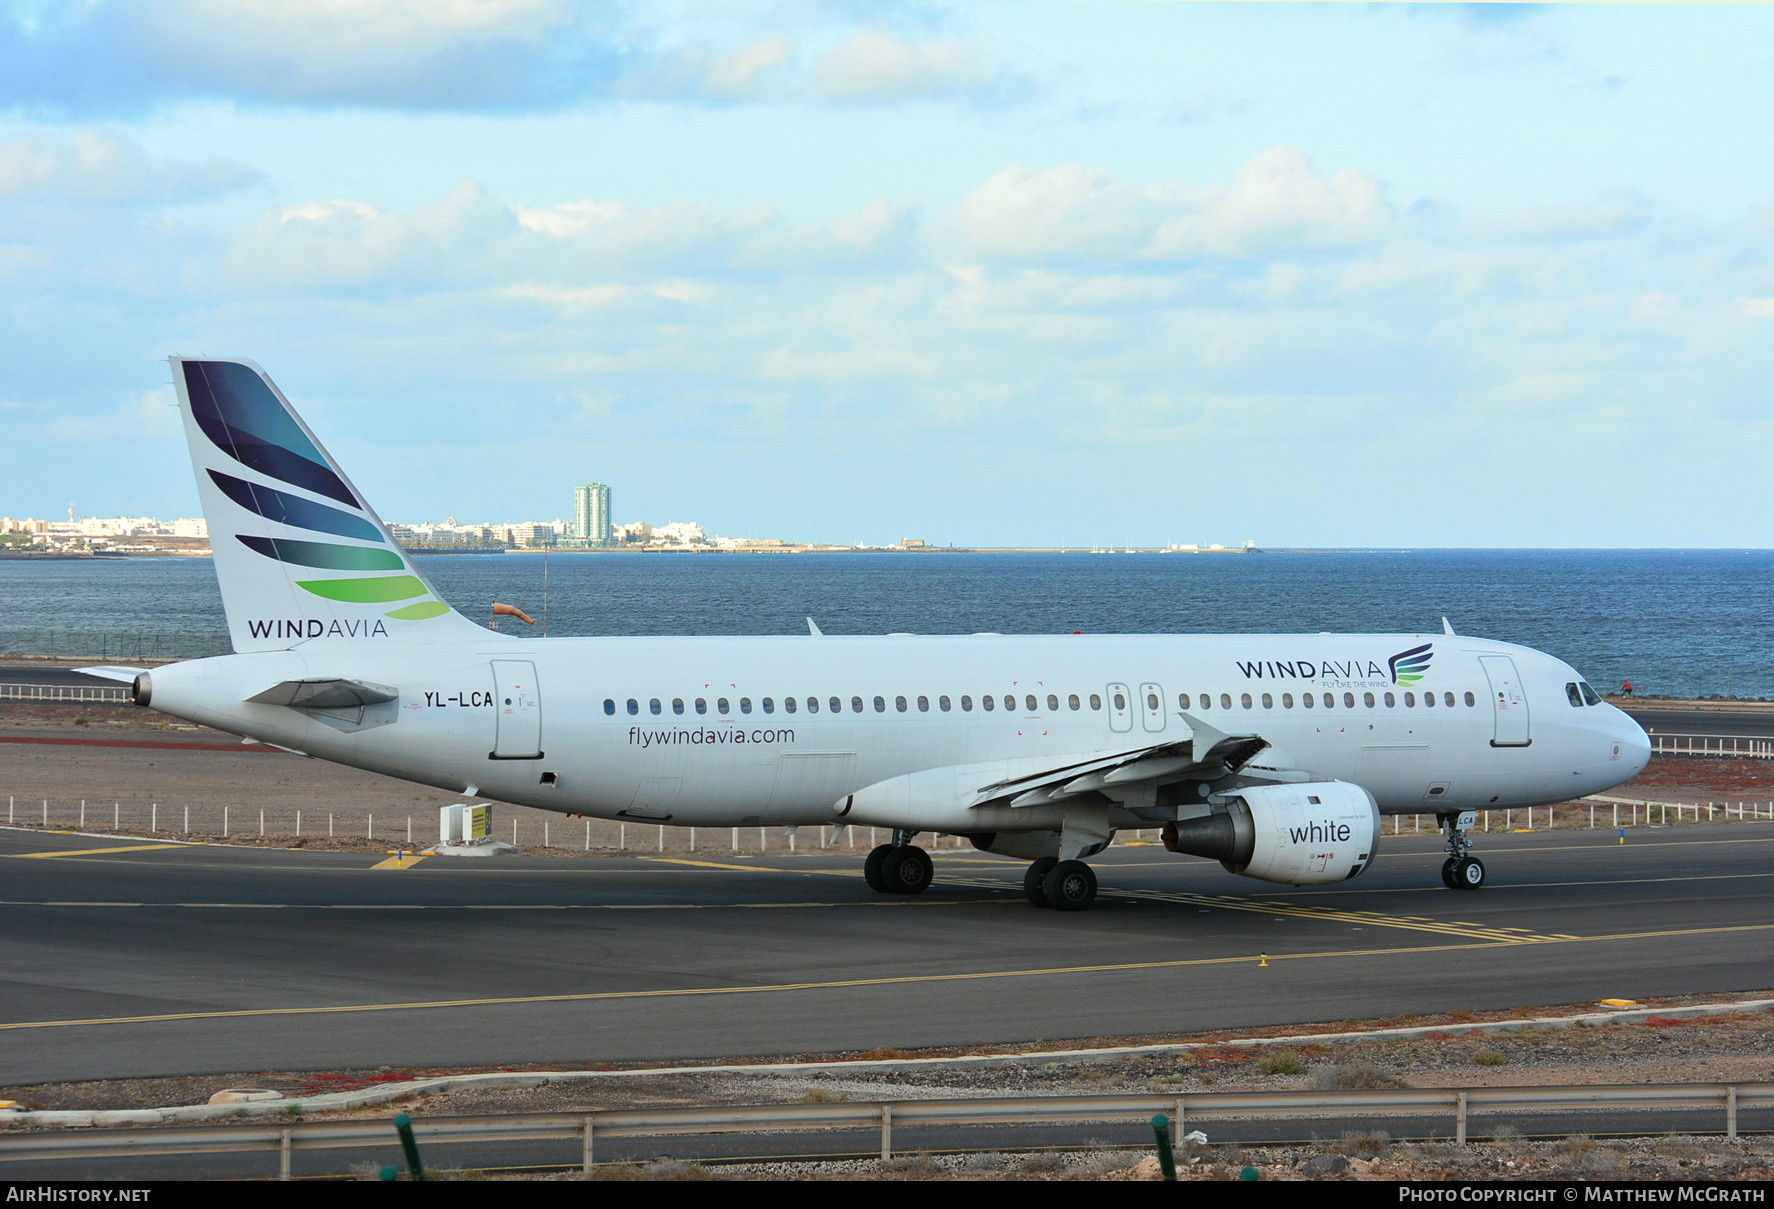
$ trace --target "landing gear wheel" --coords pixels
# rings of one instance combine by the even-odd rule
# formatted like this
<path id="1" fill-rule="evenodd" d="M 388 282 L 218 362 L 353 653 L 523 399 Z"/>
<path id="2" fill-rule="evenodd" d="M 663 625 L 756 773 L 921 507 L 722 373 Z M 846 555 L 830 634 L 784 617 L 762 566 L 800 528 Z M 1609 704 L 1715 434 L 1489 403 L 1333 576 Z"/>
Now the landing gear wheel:
<path id="1" fill-rule="evenodd" d="M 1026 871 L 1023 881 L 1025 896 L 1032 905 L 1039 908 L 1048 908 L 1053 905 L 1048 898 L 1044 885 L 1047 875 L 1060 863 L 1056 857 L 1043 857 L 1032 862 Z"/>
<path id="2" fill-rule="evenodd" d="M 1091 906 L 1097 894 L 1097 880 L 1092 868 L 1080 861 L 1059 861 L 1048 874 L 1043 884 L 1043 892 L 1053 909 L 1064 911 L 1081 911 Z"/>
<path id="3" fill-rule="evenodd" d="M 865 860 L 864 869 L 864 877 L 869 888 L 879 893 L 888 893 L 892 892 L 883 875 L 883 868 L 887 859 L 894 850 L 891 844 L 883 844 L 872 849 Z"/>
<path id="4" fill-rule="evenodd" d="M 887 893 L 912 895 L 922 893 L 931 883 L 933 876 L 933 864 L 928 854 L 916 846 L 906 845 L 890 849 L 880 870 Z"/>
<path id="5" fill-rule="evenodd" d="M 1441 869 L 1441 877 L 1445 887 L 1455 889 L 1459 888 L 1458 884 L 1455 879 L 1456 868 L 1461 858 L 1455 857 L 1449 857 L 1444 863 Z"/>
<path id="6" fill-rule="evenodd" d="M 1463 857 L 1456 862 L 1453 874 L 1454 887 L 1458 889 L 1475 890 L 1483 887 L 1486 877 L 1484 864 L 1478 858 Z"/>

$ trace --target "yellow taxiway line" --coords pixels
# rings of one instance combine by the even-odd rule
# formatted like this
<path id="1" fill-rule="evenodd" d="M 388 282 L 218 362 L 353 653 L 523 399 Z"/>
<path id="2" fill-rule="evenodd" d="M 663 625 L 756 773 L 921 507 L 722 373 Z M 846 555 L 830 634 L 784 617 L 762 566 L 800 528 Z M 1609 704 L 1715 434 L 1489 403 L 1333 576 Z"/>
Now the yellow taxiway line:
<path id="1" fill-rule="evenodd" d="M 1385 958 L 1505 947 L 1522 943 L 1555 945 L 1609 943 L 1774 930 L 1774 922 L 1622 933 L 1583 937 L 1480 941 L 1399 948 L 1364 948 L 1325 952 L 1246 954 L 1234 956 L 938 974 L 926 974 L 750 986 L 728 986 L 495 997 L 372 1004 L 200 1011 L 153 1015 L 0 1023 L 0 1032 L 203 1020 L 406 1011 L 723 996 L 739 996 L 856 989 L 903 985 L 922 985 L 1239 965 L 1258 966 L 1259 961 L 1271 967 L 1284 962 L 1373 957 Z"/>

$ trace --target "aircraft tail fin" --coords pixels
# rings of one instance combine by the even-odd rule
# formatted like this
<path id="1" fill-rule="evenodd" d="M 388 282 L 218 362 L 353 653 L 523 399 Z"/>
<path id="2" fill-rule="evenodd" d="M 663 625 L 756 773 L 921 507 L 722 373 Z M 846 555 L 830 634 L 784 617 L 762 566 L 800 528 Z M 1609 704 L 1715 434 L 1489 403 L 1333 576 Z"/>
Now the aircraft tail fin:
<path id="1" fill-rule="evenodd" d="M 247 360 L 173 357 L 171 363 L 235 652 L 288 649 L 304 642 L 328 639 L 413 643 L 455 642 L 498 638 L 445 605 L 259 365 Z"/>

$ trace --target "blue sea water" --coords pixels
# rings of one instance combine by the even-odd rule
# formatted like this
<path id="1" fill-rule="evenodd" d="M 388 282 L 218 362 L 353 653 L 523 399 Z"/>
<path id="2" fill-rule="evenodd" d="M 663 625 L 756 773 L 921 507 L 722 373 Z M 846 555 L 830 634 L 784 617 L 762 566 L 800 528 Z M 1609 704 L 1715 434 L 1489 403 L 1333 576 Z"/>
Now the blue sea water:
<path id="1" fill-rule="evenodd" d="M 1774 697 L 1774 636 L 1770 636 L 1768 586 L 1774 582 L 1774 551 L 1570 550 L 1420 550 L 1237 555 L 984 553 L 740 555 L 578 554 L 433 557 L 417 560 L 444 598 L 477 620 L 499 599 L 546 619 L 551 635 L 802 634 L 809 615 L 829 634 L 1013 632 L 1438 632 L 1444 614 L 1459 632 L 1521 643 L 1565 658 L 1606 691 L 1631 678 L 1638 692 L 1690 696 Z M 198 655 L 226 652 L 228 640 L 209 560 L 143 559 L 55 562 L 0 561 L 0 650 L 127 657 L 132 653 Z"/>

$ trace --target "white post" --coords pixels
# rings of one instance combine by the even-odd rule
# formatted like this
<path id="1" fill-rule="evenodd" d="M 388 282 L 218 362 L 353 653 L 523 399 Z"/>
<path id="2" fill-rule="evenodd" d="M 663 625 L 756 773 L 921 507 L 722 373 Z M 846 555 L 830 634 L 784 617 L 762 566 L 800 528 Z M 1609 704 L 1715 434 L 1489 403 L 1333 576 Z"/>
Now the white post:
<path id="1" fill-rule="evenodd" d="M 518 847 L 518 819 L 514 816 L 512 820 L 512 835 L 513 833 L 512 843 L 514 847 Z"/>
<path id="2" fill-rule="evenodd" d="M 84 831 L 85 825 L 86 799 L 81 799 L 80 803 L 79 824 L 80 828 Z"/>
<path id="3" fill-rule="evenodd" d="M 689 849 L 692 854 L 696 851 L 696 829 L 693 825 L 689 830 Z"/>
<path id="4" fill-rule="evenodd" d="M 619 851 L 626 851 L 626 823 L 619 823 Z"/>
<path id="5" fill-rule="evenodd" d="M 732 830 L 730 847 L 732 852 L 737 853 L 738 839 L 738 828 L 734 827 Z"/>
<path id="6" fill-rule="evenodd" d="M 584 843 L 586 852 L 590 850 L 590 822 L 588 818 L 585 822 L 585 838 Z"/>
<path id="7" fill-rule="evenodd" d="M 296 835 L 299 839 L 302 833 L 301 811 L 297 809 L 295 817 L 295 825 Z"/>
<path id="8" fill-rule="evenodd" d="M 120 804 L 114 800 L 114 820 L 113 827 L 114 831 L 120 829 Z"/>
<path id="9" fill-rule="evenodd" d="M 662 824 L 658 827 L 657 850 L 662 854 L 664 850 L 664 828 Z"/>
<path id="10" fill-rule="evenodd" d="M 151 831 L 157 831 L 157 803 L 151 803 Z"/>
<path id="11" fill-rule="evenodd" d="M 259 829 L 259 834 L 261 838 L 265 835 L 265 813 L 263 808 L 260 808 Z"/>
<path id="12" fill-rule="evenodd" d="M 373 839 L 373 812 L 366 815 L 366 839 Z"/>
<path id="13" fill-rule="evenodd" d="M 223 833 L 225 838 L 229 833 L 229 806 L 224 803 L 224 818 Z"/>
<path id="14" fill-rule="evenodd" d="M 42 803 L 42 821 L 44 826 L 47 826 L 47 799 L 44 799 Z"/>
<path id="15" fill-rule="evenodd" d="M 189 822 L 189 806 L 187 803 L 183 808 L 183 832 L 188 835 L 190 831 Z"/>
<path id="16" fill-rule="evenodd" d="M 407 842 L 410 846 L 413 842 L 412 829 L 412 816 L 409 815 L 407 821 Z M 298 814 L 298 833 L 299 831 L 299 812 Z"/>
<path id="17" fill-rule="evenodd" d="M 328 837 L 331 838 L 334 834 L 334 816 L 333 812 L 329 812 L 328 819 Z"/>

